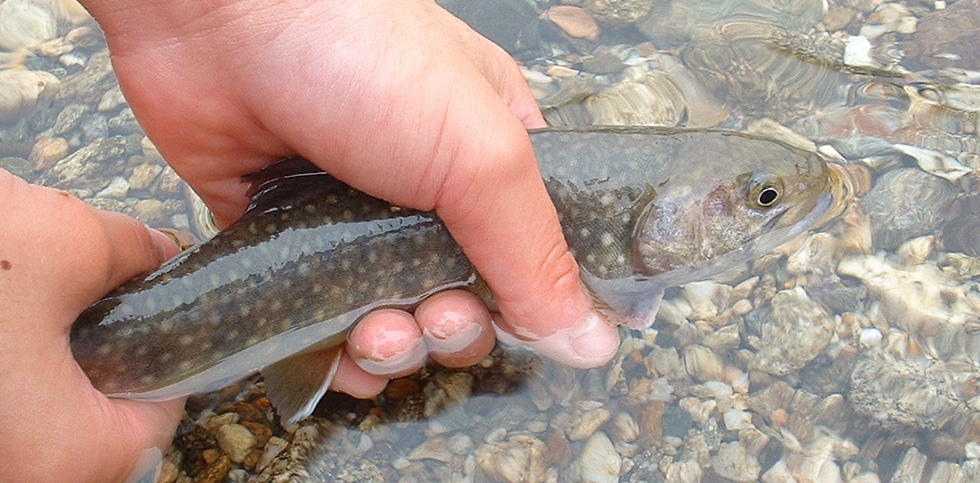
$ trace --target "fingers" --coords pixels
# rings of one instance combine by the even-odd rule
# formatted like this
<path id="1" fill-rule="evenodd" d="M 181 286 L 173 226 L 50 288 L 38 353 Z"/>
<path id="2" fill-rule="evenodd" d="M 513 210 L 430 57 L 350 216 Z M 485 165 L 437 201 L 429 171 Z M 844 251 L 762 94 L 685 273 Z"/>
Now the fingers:
<path id="1" fill-rule="evenodd" d="M 436 294 L 421 304 L 414 314 L 432 358 L 437 362 L 448 367 L 465 367 L 477 364 L 487 356 L 496 343 L 489 312 L 480 300 L 470 292 L 459 290 L 451 290 Z"/>
<path id="2" fill-rule="evenodd" d="M 381 392 L 390 378 L 405 376 L 420 369 L 428 356 L 448 367 L 464 367 L 476 364 L 485 358 L 494 347 L 495 337 L 489 312 L 477 297 L 467 291 L 451 290 L 437 294 L 421 303 L 413 315 L 401 310 L 383 309 L 370 313 L 361 320 L 348 337 L 347 349 L 330 388 L 362 398 L 371 397 Z"/>
<path id="3" fill-rule="evenodd" d="M 276 15 L 246 15 L 247 9 L 217 9 L 189 24 L 175 26 L 212 29 L 211 34 L 185 36 L 178 42 L 164 42 L 151 31 L 116 30 L 111 18 L 105 26 L 116 49 L 113 61 L 133 108 L 164 155 L 209 203 L 224 224 L 240 214 L 245 202 L 239 177 L 282 155 L 299 154 L 309 158 L 337 178 L 365 192 L 400 206 L 437 211 L 496 295 L 503 318 L 500 326 L 517 341 L 539 344 L 543 355 L 581 366 L 602 364 L 615 353 L 615 330 L 602 324 L 579 280 L 576 264 L 566 247 L 556 213 L 542 181 L 526 129 L 545 125 L 515 61 L 433 2 L 394 0 L 386 3 L 358 2 L 311 2 L 297 9 L 277 9 Z M 231 52 L 217 39 L 244 31 L 264 41 L 237 43 Z M 120 44 L 139 38 L 144 49 L 121 53 Z M 153 4 L 167 13 L 171 3 Z"/>
<path id="4" fill-rule="evenodd" d="M 425 361 L 428 352 L 422 339 L 422 335 L 412 315 L 404 311 L 391 309 L 381 309 L 366 315 L 354 328 L 348 337 L 347 353 L 366 371 L 373 374 L 397 377 L 407 375 L 421 368 Z"/>

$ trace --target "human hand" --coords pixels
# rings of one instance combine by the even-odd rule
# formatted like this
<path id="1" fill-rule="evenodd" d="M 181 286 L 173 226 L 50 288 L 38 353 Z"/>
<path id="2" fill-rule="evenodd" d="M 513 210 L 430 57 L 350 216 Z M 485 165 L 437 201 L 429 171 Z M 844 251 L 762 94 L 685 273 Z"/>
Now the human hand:
<path id="1" fill-rule="evenodd" d="M 183 400 L 154 403 L 108 398 L 93 387 L 72 356 L 68 343 L 70 326 L 85 308 L 125 280 L 154 268 L 178 252 L 176 247 L 167 237 L 122 214 L 106 212 L 88 206 L 63 191 L 31 185 L 0 168 L 0 199 L 4 205 L 0 220 L 0 400 L 6 401 L 0 408 L 0 481 L 117 481 L 148 472 L 168 448 L 180 417 Z"/>
<path id="2" fill-rule="evenodd" d="M 429 0 L 392 0 L 384 2 L 342 2 L 249 0 L 140 2 L 136 4 L 106 0 L 83 1 L 106 31 L 117 76 L 144 129 L 176 171 L 190 183 L 214 211 L 220 225 L 231 223 L 244 211 L 246 199 L 241 177 L 281 158 L 296 154 L 306 157 L 342 181 L 398 205 L 437 212 L 493 290 L 502 316 L 496 320 L 500 337 L 534 346 L 539 352 L 572 366 L 587 367 L 607 362 L 618 346 L 618 332 L 593 311 L 538 171 L 526 129 L 545 125 L 513 59 Z M 361 360 L 396 361 L 374 365 L 381 376 L 370 376 L 347 359 L 332 387 L 364 397 L 381 391 L 389 376 L 411 371 L 425 359 L 418 357 L 423 332 L 431 332 L 426 312 L 444 323 L 445 354 L 469 353 L 453 362 L 464 365 L 478 361 L 493 347 L 486 309 L 461 292 L 442 295 L 443 308 L 410 315 L 388 311 L 372 314 L 349 336 L 348 353 Z"/>

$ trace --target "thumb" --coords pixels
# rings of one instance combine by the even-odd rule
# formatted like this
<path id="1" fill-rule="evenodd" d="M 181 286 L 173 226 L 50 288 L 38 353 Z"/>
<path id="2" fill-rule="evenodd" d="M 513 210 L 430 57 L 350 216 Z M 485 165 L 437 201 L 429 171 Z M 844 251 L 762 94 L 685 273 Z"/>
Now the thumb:
<path id="1" fill-rule="evenodd" d="M 528 135 L 517 119 L 511 116 L 513 122 L 493 128 L 467 129 L 468 138 L 458 146 L 458 157 L 464 159 L 482 159 L 477 165 L 487 169 L 457 169 L 450 172 L 437 210 L 464 251 L 490 286 L 498 303 L 502 317 L 497 320 L 498 336 L 506 342 L 530 346 L 546 356 L 575 367 L 593 367 L 607 362 L 618 348 L 618 331 L 596 311 L 579 278 L 578 266 L 567 247 L 555 209 L 545 188 Z M 508 118 L 502 115 L 492 118 L 498 120 Z"/>
<path id="2" fill-rule="evenodd" d="M 130 217 L 96 210 L 62 191 L 32 185 L 0 169 L 0 198 L 4 203 L 4 212 L 0 217 L 0 292 L 5 298 L 0 307 L 0 399 L 19 400 L 17 405 L 7 405 L 1 412 L 0 460 L 24 463 L 3 468 L 4 477 L 14 481 L 56 481 L 68 475 L 75 481 L 119 481 L 132 475 L 140 459 L 154 466 L 169 444 L 180 415 L 182 401 L 158 403 L 112 400 L 95 390 L 72 357 L 68 339 L 68 329 L 83 308 L 128 278 L 152 269 L 177 251 L 173 243 Z M 37 448 L 47 448 L 43 459 L 37 459 Z M 58 435 L 57 444 L 50 444 L 49 435 Z"/>

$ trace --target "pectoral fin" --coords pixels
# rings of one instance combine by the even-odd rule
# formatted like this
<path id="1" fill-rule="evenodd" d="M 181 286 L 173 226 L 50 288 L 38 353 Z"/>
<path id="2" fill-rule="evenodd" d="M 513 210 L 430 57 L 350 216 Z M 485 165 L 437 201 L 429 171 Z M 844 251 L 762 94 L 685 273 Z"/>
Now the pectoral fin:
<path id="1" fill-rule="evenodd" d="M 275 363 L 261 370 L 265 381 L 267 397 L 278 411 L 283 424 L 289 424 L 300 420 L 310 415 L 319 401 L 328 389 L 336 373 L 343 350 L 341 346 L 298 354 Z"/>
<path id="2" fill-rule="evenodd" d="M 664 294 L 664 285 L 648 278 L 638 277 L 627 277 L 612 279 L 599 278 L 586 270 L 581 270 L 580 274 L 586 286 L 595 299 L 600 308 L 606 308 L 610 313 L 605 314 L 615 323 L 635 329 L 644 329 L 650 327 L 654 321 Z"/>

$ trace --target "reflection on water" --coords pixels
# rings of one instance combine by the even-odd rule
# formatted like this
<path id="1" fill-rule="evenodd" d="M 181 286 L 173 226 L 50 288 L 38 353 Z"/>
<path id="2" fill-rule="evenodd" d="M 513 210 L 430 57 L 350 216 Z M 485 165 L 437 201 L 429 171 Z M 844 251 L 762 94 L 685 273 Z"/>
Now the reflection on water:
<path id="1" fill-rule="evenodd" d="M 623 330 L 623 347 L 611 365 L 591 370 L 571 370 L 522 352 L 501 348 L 477 367 L 457 371 L 434 366 L 395 382 L 373 402 L 339 397 L 326 398 L 315 418 L 287 429 L 270 422 L 259 384 L 248 383 L 238 404 L 221 406 L 261 438 L 242 463 L 224 463 L 232 479 L 287 477 L 366 481 L 680 481 L 719 480 L 976 481 L 980 476 L 980 292 L 980 226 L 975 188 L 980 161 L 976 133 L 980 115 L 979 0 L 894 2 L 865 0 L 581 1 L 574 6 L 519 0 L 454 0 L 444 5 L 515 55 L 552 125 L 637 124 L 708 126 L 761 132 L 806 146 L 872 174 L 848 211 L 818 233 L 811 233 L 754 262 L 748 276 L 687 285 L 668 294 L 654 327 L 644 332 Z M 14 100 L 0 107 L 0 165 L 30 180 L 67 189 L 96 206 L 129 213 L 154 226 L 208 231 L 206 213 L 141 134 L 113 79 L 101 38 L 92 24 L 29 1 L 5 0 L 0 6 L 0 23 L 15 13 L 48 19 L 56 27 L 41 38 L 0 39 L 0 80 Z M 214 435 L 188 419 L 182 426 L 170 461 L 189 474 L 211 472 L 217 462 Z M 215 414 L 204 397 L 189 406 L 190 414 L 211 425 Z"/>

